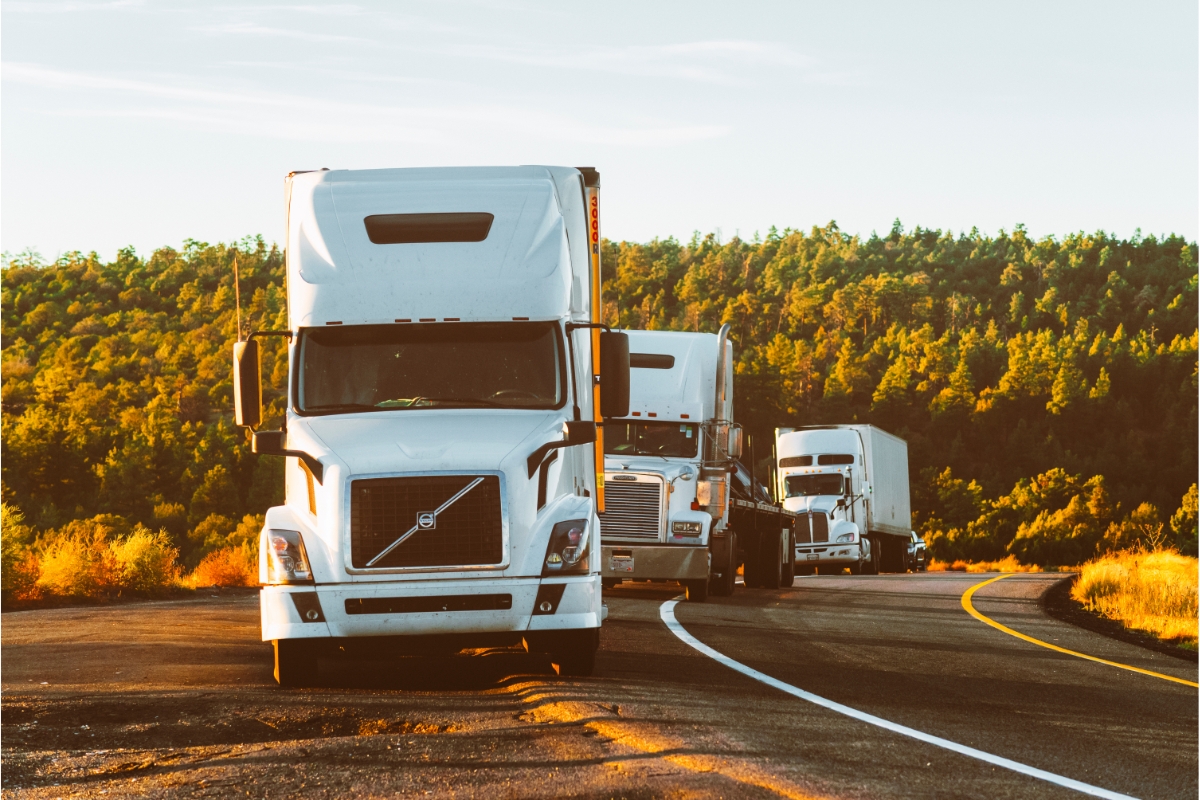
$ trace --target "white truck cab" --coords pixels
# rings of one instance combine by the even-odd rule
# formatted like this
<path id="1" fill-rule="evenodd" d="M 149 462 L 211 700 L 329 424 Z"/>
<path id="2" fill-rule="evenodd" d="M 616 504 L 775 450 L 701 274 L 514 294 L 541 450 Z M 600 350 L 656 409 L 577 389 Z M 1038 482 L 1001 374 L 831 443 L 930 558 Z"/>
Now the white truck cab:
<path id="1" fill-rule="evenodd" d="M 739 563 L 747 563 L 747 585 L 777 588 L 792 581 L 789 539 L 791 526 L 763 490 L 755 496 L 749 476 L 737 461 L 741 451 L 741 429 L 733 421 L 733 348 L 725 325 L 718 334 L 660 331 L 629 331 L 630 403 L 627 417 L 605 420 L 606 509 L 601 515 L 602 573 L 606 587 L 628 580 L 668 580 L 683 584 L 688 601 L 704 601 L 709 594 L 731 595 Z"/>
<path id="2" fill-rule="evenodd" d="M 783 498 L 784 507 L 798 515 L 795 542 L 796 571 L 811 575 L 815 568 L 837 570 L 848 566 L 853 574 L 874 574 L 887 571 L 905 572 L 907 567 L 911 520 L 906 442 L 871 425 L 833 425 L 776 429 L 777 496 Z"/>
<path id="3" fill-rule="evenodd" d="M 523 642 L 530 649 L 547 652 L 564 673 L 591 672 L 602 618 L 597 513 L 603 500 L 601 409 L 622 417 L 627 410 L 628 370 L 624 335 L 600 332 L 598 176 L 594 170 L 556 167 L 345 170 L 292 173 L 286 182 L 288 330 L 256 333 L 233 348 L 237 423 L 252 429 L 254 452 L 286 457 L 286 504 L 267 510 L 260 551 L 262 638 L 275 646 L 277 681 L 288 686 L 310 683 L 317 677 L 317 657 L 342 649 L 412 652 Z M 290 377 L 286 413 L 280 431 L 257 430 L 262 420 L 258 337 L 286 336 Z"/>

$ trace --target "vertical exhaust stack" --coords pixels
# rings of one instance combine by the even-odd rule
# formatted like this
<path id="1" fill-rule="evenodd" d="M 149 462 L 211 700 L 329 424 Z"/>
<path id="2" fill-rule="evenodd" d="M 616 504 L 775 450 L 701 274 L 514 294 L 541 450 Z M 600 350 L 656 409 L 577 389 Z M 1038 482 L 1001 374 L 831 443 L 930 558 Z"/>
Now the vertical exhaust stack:
<path id="1" fill-rule="evenodd" d="M 724 323 L 718 333 L 714 419 L 718 422 L 726 422 L 726 381 L 727 383 L 725 353 L 731 327 L 730 323 Z"/>
<path id="2" fill-rule="evenodd" d="M 697 501 L 714 519 L 723 517 L 727 503 L 727 478 L 728 460 L 736 456 L 731 452 L 733 425 L 727 414 L 729 399 L 726 391 L 728 380 L 726 364 L 726 352 L 731 326 L 726 322 L 717 333 L 717 359 L 715 377 L 713 417 L 704 423 L 705 455 L 701 478 L 697 484 Z"/>

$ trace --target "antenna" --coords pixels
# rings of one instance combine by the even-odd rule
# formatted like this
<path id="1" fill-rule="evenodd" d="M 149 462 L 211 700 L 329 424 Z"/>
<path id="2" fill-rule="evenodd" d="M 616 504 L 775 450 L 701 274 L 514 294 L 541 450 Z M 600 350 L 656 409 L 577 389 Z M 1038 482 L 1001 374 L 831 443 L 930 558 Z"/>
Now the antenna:
<path id="1" fill-rule="evenodd" d="M 240 309 L 240 279 L 239 275 L 237 255 L 235 250 L 233 262 L 235 277 L 235 299 L 236 309 L 237 341 L 242 342 L 242 331 Z"/>

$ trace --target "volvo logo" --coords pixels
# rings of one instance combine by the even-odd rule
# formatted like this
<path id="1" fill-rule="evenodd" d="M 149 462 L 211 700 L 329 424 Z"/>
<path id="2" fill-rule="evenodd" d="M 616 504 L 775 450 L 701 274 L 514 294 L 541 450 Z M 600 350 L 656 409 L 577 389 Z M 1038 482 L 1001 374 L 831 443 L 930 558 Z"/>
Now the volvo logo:
<path id="1" fill-rule="evenodd" d="M 432 530 L 436 528 L 436 512 L 429 511 L 427 512 L 419 512 L 417 516 L 417 527 L 421 530 Z"/>

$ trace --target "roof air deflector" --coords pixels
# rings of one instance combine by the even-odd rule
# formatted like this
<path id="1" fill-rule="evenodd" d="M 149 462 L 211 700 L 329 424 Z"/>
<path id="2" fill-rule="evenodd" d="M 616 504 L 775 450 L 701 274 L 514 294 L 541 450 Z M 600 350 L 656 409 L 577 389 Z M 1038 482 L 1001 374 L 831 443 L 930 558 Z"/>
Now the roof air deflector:
<path id="1" fill-rule="evenodd" d="M 382 214 L 368 216 L 363 220 L 371 243 L 379 244 L 439 243 L 452 242 L 479 242 L 487 238 L 495 216 L 486 212 L 459 212 L 455 213 L 432 213 Z"/>

